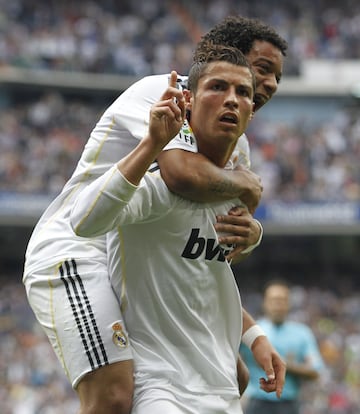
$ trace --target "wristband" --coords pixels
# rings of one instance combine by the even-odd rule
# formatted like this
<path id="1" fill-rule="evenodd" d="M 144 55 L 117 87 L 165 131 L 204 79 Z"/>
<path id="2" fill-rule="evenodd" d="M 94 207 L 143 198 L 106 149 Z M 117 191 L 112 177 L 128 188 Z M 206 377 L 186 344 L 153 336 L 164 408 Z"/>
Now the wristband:
<path id="1" fill-rule="evenodd" d="M 260 336 L 266 336 L 266 335 L 262 328 L 258 325 L 252 325 L 242 336 L 242 343 L 243 343 L 250 349 L 251 349 L 253 342 Z"/>
<path id="2" fill-rule="evenodd" d="M 247 254 L 251 252 L 257 247 L 259 246 L 262 240 L 263 234 L 263 228 L 261 224 L 258 220 L 254 219 L 258 224 L 260 228 L 260 235 L 258 241 L 254 244 L 247 247 L 246 249 L 241 252 L 241 254 Z"/>

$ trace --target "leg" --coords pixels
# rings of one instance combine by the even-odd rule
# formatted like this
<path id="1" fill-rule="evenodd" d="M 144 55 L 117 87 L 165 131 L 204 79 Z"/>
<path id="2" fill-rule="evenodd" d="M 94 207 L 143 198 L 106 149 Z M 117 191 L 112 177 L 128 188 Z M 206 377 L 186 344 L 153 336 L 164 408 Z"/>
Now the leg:
<path id="1" fill-rule="evenodd" d="M 132 354 L 118 301 L 109 281 L 106 265 L 95 261 L 70 259 L 52 267 L 37 272 L 28 277 L 25 284 L 29 302 L 38 320 L 46 333 L 55 352 L 71 384 L 78 394 L 81 405 L 80 414 L 104 413 L 109 414 L 130 414 L 133 389 Z"/>
<path id="2" fill-rule="evenodd" d="M 133 364 L 131 359 L 126 361 L 122 361 L 102 367 L 84 376 L 76 388 L 80 401 L 81 408 L 79 414 L 128 414 L 131 412 L 133 389 Z"/>

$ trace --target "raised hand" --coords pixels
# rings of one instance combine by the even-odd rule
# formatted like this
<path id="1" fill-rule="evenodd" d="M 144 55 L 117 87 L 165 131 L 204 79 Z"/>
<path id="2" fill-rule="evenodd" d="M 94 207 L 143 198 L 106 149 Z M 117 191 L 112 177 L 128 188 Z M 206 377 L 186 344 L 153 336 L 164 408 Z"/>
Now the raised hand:
<path id="1" fill-rule="evenodd" d="M 169 82 L 169 86 L 162 95 L 159 101 L 152 106 L 150 113 L 149 136 L 152 139 L 156 140 L 158 144 L 165 146 L 179 131 L 185 119 L 185 100 L 182 91 L 177 88 L 177 72 L 172 70 Z"/>

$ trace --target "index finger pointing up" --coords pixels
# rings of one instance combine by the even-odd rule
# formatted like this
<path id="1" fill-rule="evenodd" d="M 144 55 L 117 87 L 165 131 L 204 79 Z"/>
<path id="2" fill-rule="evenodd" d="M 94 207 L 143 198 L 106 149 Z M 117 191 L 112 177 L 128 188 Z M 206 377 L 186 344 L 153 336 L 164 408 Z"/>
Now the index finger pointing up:
<path id="1" fill-rule="evenodd" d="M 172 87 L 176 88 L 177 86 L 177 76 L 178 78 L 177 72 L 173 70 L 174 71 L 171 71 L 169 82 L 169 86 Z"/>

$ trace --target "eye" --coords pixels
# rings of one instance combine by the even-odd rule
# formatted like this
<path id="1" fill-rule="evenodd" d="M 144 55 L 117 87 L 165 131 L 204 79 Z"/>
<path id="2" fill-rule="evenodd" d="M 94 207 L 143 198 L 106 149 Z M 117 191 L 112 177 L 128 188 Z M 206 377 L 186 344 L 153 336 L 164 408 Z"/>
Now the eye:
<path id="1" fill-rule="evenodd" d="M 265 74 L 270 72 L 270 70 L 268 65 L 258 65 L 257 67 L 260 73 L 261 73 Z"/>
<path id="2" fill-rule="evenodd" d="M 237 89 L 237 93 L 239 96 L 250 97 L 251 92 L 250 91 L 248 88 L 241 87 Z"/>
<path id="3" fill-rule="evenodd" d="M 223 90 L 224 88 L 224 86 L 223 85 L 219 83 L 216 83 L 212 85 L 212 89 L 216 91 L 219 90 Z"/>

